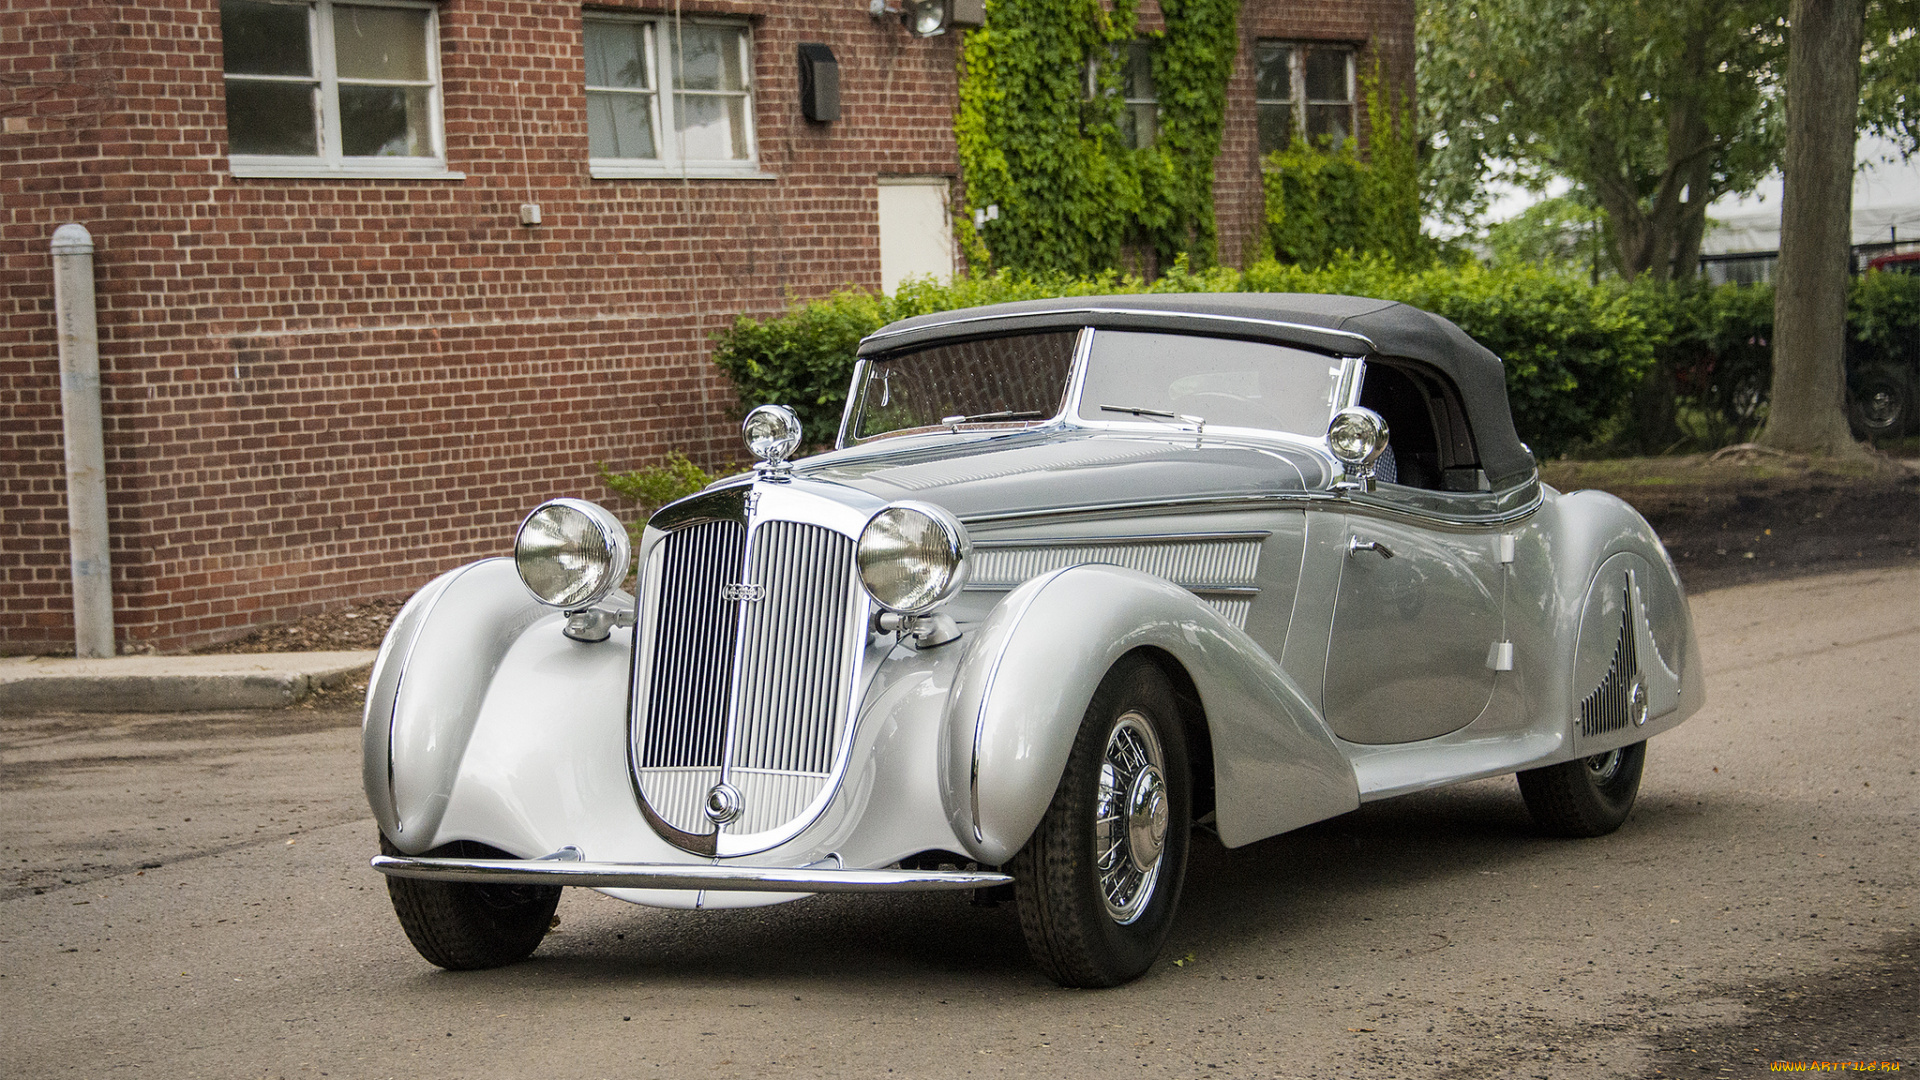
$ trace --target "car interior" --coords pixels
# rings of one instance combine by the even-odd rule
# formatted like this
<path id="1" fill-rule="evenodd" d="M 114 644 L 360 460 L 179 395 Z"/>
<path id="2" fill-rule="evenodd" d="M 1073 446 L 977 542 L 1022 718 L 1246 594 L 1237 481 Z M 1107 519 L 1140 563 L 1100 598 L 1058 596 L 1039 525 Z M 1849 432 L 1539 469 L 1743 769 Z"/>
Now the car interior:
<path id="1" fill-rule="evenodd" d="M 1381 415 L 1387 421 L 1397 473 L 1396 484 L 1435 491 L 1470 492 L 1485 490 L 1485 480 L 1457 390 L 1439 374 L 1414 365 L 1383 359 L 1368 359 L 1359 403 Z"/>

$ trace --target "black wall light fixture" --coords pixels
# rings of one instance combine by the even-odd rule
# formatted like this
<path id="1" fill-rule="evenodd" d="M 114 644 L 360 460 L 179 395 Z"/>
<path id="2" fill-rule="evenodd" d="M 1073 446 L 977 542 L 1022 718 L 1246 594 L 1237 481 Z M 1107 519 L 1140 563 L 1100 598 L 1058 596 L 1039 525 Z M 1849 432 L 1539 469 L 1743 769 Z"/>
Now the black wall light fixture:
<path id="1" fill-rule="evenodd" d="M 808 120 L 825 123 L 839 120 L 841 115 L 839 65 L 830 47 L 823 43 L 801 43 L 798 48 L 800 95 L 803 114 Z"/>

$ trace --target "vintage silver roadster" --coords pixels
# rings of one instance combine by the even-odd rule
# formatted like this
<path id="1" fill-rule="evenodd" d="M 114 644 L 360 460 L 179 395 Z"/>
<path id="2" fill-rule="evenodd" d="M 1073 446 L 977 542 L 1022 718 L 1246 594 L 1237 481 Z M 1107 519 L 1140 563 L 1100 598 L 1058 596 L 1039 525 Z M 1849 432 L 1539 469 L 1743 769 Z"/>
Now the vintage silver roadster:
<path id="1" fill-rule="evenodd" d="M 1397 303 L 1349 297 L 1243 294 L 1075 299 L 1019 303 L 906 319 L 863 341 L 834 451 L 791 462 L 803 433 L 787 408 L 762 406 L 744 424 L 757 467 L 654 513 L 639 542 L 635 595 L 620 590 L 634 559 L 621 522 L 594 503 L 556 498 L 530 513 L 512 554 L 446 572 L 408 602 L 382 646 L 366 699 L 363 778 L 384 849 L 376 860 L 408 937 L 444 968 L 492 967 L 525 958 L 545 934 L 562 886 L 585 886 L 637 904 L 704 909 L 777 903 L 820 892 L 959 889 L 1012 893 L 1035 962 L 1062 985 L 1108 987 L 1151 966 L 1173 920 L 1196 823 L 1236 847 L 1404 793 L 1512 772 L 1537 824 L 1556 835 L 1597 836 L 1620 826 L 1638 792 L 1648 739 L 1699 709 L 1705 692 L 1688 607 L 1663 545 L 1633 509 L 1605 493 L 1546 488 L 1512 424 L 1501 361 L 1446 320 Z"/>

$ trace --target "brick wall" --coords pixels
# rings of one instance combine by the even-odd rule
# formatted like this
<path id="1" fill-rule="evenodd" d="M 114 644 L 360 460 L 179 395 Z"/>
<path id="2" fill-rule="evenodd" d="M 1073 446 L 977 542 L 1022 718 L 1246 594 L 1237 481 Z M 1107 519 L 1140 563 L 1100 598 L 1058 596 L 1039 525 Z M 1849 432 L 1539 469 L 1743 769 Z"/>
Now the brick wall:
<path id="1" fill-rule="evenodd" d="M 0 18 L 0 473 L 0 652 L 71 650 L 62 446 L 48 240 L 58 223 L 78 220 L 95 234 L 118 635 L 126 646 L 183 650 L 355 598 L 406 594 L 443 568 L 508 549 L 514 524 L 538 499 L 563 493 L 606 499 L 592 465 L 633 466 L 678 447 L 707 462 L 737 457 L 732 395 L 708 362 L 710 334 L 741 312 L 779 311 L 792 297 L 878 284 L 877 176 L 957 173 L 951 129 L 956 37 L 915 40 L 851 2 L 683 2 L 683 13 L 748 16 L 755 36 L 755 121 L 764 180 L 595 180 L 588 177 L 580 4 L 541 0 L 448 0 L 439 8 L 447 162 L 464 180 L 235 179 L 228 173 L 218 0 L 14 0 Z M 843 121 L 818 126 L 799 115 L 795 51 L 800 40 L 828 42 L 842 63 Z M 518 225 L 520 203 L 541 203 L 545 225 Z"/>

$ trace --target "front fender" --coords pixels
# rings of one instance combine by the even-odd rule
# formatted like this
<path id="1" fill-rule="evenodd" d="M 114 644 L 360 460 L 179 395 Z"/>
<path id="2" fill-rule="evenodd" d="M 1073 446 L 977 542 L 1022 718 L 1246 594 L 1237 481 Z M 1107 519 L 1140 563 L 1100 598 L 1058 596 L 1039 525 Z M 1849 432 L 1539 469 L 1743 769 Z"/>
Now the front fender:
<path id="1" fill-rule="evenodd" d="M 1024 844 L 1049 806 L 1092 694 L 1113 663 L 1143 647 L 1163 651 L 1183 667 L 1199 693 L 1213 747 L 1218 832 L 1233 847 L 1350 810 L 1359 805 L 1355 775 L 1312 705 L 1265 650 L 1193 594 L 1159 577 L 1108 565 L 1080 565 L 1038 577 L 1013 590 L 970 636 L 945 708 L 946 751 L 941 795 L 954 833 L 983 864 L 1004 865 Z"/>
<path id="2" fill-rule="evenodd" d="M 531 599 L 508 558 L 495 558 L 469 564 L 436 578 L 406 603 L 390 629 L 371 672 L 363 725 L 363 784 L 377 824 L 401 851 L 415 855 L 431 846 L 445 812 L 482 703 L 504 656 L 523 630 L 550 611 Z"/>

